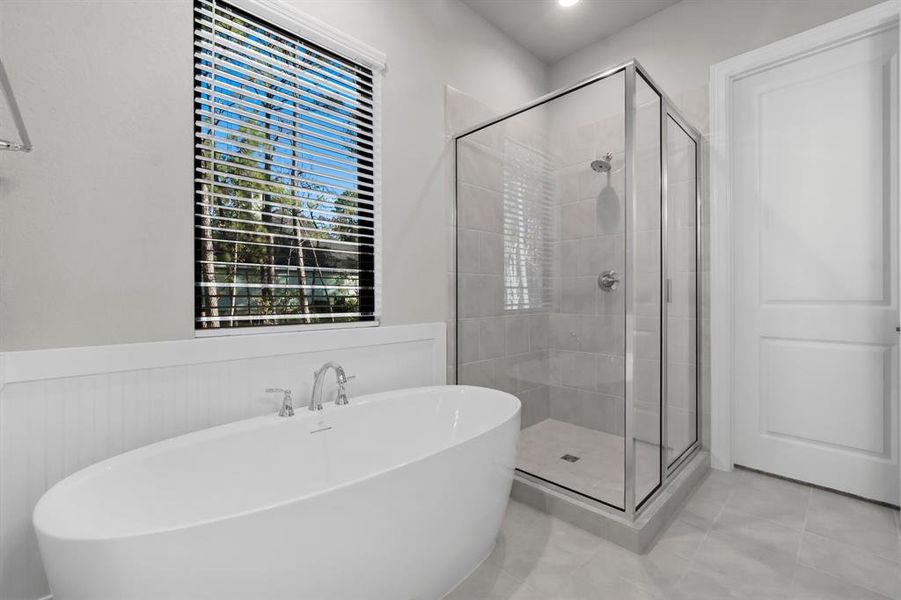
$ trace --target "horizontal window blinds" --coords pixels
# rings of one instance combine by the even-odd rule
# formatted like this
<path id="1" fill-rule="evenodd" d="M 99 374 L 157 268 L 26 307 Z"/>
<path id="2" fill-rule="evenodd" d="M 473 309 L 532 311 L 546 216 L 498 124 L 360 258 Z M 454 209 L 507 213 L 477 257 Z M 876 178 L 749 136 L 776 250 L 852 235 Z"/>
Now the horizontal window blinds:
<path id="1" fill-rule="evenodd" d="M 312 324 L 372 321 L 376 318 L 375 248 L 377 215 L 375 159 L 374 86 L 373 71 L 218 0 L 196 0 L 194 5 L 195 221 L 195 316 L 197 329 L 294 324 Z"/>
<path id="2" fill-rule="evenodd" d="M 554 196 L 553 179 L 549 157 L 537 150 L 511 140 L 506 140 L 504 156 L 503 202 L 504 262 L 504 309 L 510 311 L 520 310 L 524 311 L 549 309 L 552 305 L 552 281 L 551 277 L 552 249 L 552 200 Z"/>

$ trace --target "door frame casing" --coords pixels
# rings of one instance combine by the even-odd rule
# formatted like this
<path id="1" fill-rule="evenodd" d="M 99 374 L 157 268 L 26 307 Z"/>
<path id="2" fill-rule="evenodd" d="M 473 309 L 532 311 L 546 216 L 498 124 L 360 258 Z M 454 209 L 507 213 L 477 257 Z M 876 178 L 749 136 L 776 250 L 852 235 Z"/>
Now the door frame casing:
<path id="1" fill-rule="evenodd" d="M 711 381 L 710 404 L 711 409 L 710 432 L 711 467 L 730 471 L 734 465 L 734 293 L 733 282 L 734 260 L 732 169 L 731 141 L 732 137 L 733 86 L 739 79 L 803 57 L 825 51 L 855 39 L 899 26 L 901 0 L 890 0 L 872 7 L 711 66 L 710 73 L 710 126 L 709 147 L 710 248 L 708 253 L 710 269 L 710 371 Z M 901 127 L 895 131 L 896 139 L 901 138 Z M 896 166 L 895 181 L 901 168 L 900 162 Z"/>

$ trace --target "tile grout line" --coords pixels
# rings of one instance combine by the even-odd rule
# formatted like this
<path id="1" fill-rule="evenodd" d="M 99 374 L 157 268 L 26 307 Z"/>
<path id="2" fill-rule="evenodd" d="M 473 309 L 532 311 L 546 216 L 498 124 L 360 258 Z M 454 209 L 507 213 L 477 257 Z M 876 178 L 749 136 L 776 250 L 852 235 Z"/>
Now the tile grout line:
<path id="1" fill-rule="evenodd" d="M 801 552 L 807 532 L 807 528 L 810 512 L 813 492 L 813 488 L 809 488 L 808 493 L 807 504 L 805 509 L 804 522 L 801 529 L 801 534 L 795 556 L 795 567 L 792 576 L 792 587 L 794 587 L 797 580 L 799 566 L 803 566 L 800 560 Z"/>
<path id="2" fill-rule="evenodd" d="M 838 543 L 855 549 L 858 551 L 880 558 L 887 560 L 894 561 L 896 557 L 891 557 L 872 547 L 859 542 L 849 540 L 835 535 L 828 531 L 816 531 L 808 527 L 813 495 L 818 492 L 827 496 L 836 494 L 830 490 L 811 486 L 811 492 L 807 510 L 805 517 L 803 532 L 823 538 L 832 542 Z M 837 496 L 849 499 L 857 503 L 862 503 L 870 507 L 879 506 L 871 503 L 864 499 L 860 499 L 842 494 Z M 897 533 L 901 537 L 901 530 L 898 529 L 899 525 L 897 521 L 893 518 L 893 523 Z M 897 557 L 898 561 L 901 562 L 901 552 Z M 901 544 L 898 549 L 901 550 Z"/>
<path id="3" fill-rule="evenodd" d="M 790 526 L 782 522 L 766 517 L 732 507 L 728 507 L 724 506 L 724 510 L 726 507 L 730 511 L 746 517 L 750 517 L 756 520 L 762 521 L 770 525 L 774 525 L 797 532 L 803 533 L 803 525 L 801 529 Z"/>
<path id="4" fill-rule="evenodd" d="M 695 567 L 698 553 L 703 544 L 707 542 L 714 525 L 725 509 L 734 492 L 735 484 L 733 480 L 729 485 L 729 491 L 716 514 L 711 520 L 707 527 L 703 538 L 694 550 L 690 559 L 687 567 L 678 580 L 676 585 L 680 584 L 690 571 Z M 698 487 L 694 492 L 706 483 L 706 478 Z"/>
<path id="5" fill-rule="evenodd" d="M 531 590 L 548 598 L 554 598 L 552 594 L 557 592 L 548 592 L 533 585 L 524 579 L 509 571 L 502 564 L 496 564 L 499 570 Z M 587 553 L 587 557 L 584 561 L 580 561 L 568 574 L 566 578 L 571 579 L 573 574 L 579 569 L 588 564 L 591 560 L 600 550 L 600 544 L 598 547 Z M 548 513 L 543 513 L 549 522 L 557 521 L 573 527 L 578 527 Z M 577 553 L 563 549 L 564 552 L 578 557 Z M 603 538 L 589 533 L 603 542 L 607 542 Z"/>
<path id="6" fill-rule="evenodd" d="M 807 485 L 805 501 L 794 503 L 805 507 L 802 523 L 799 529 L 774 520 L 731 508 L 730 503 L 737 499 L 740 493 L 738 478 L 732 478 L 727 485 L 722 501 L 712 506 L 714 510 L 700 540 L 690 553 L 676 554 L 686 561 L 677 578 L 673 577 L 667 585 L 675 593 L 683 586 L 688 575 L 693 570 L 707 571 L 708 567 L 698 562 L 699 549 L 712 538 L 712 532 L 726 512 L 734 512 L 771 525 L 799 533 L 800 537 L 796 552 L 793 572 L 788 584 L 790 590 L 799 589 L 799 571 L 803 569 L 813 571 L 836 582 L 876 594 L 880 598 L 888 598 L 891 594 L 872 588 L 870 583 L 849 580 L 838 574 L 825 570 L 822 565 L 804 564 L 800 560 L 805 539 L 809 536 L 821 537 L 825 540 L 845 546 L 849 549 L 870 555 L 878 559 L 891 561 L 891 559 L 849 543 L 810 531 L 814 493 L 818 489 Z M 574 575 L 598 556 L 610 542 L 592 534 L 600 543 L 595 547 L 576 552 L 568 552 L 575 558 L 580 558 L 564 578 L 562 583 L 550 593 L 533 585 L 498 565 L 500 570 L 527 590 L 535 592 L 546 600 L 553 600 L 555 593 L 562 593 L 574 580 Z M 660 591 L 658 586 L 617 573 L 611 573 L 613 580 L 625 582 L 649 593 Z M 579 528 L 553 515 L 546 515 L 551 524 L 561 523 Z M 901 526 L 896 513 L 893 523 L 897 535 L 901 536 Z M 639 555 L 635 558 L 640 562 L 643 555 Z M 673 526 L 675 520 L 668 525 Z"/>
<path id="7" fill-rule="evenodd" d="M 848 586 L 859 588 L 885 598 L 891 598 L 881 591 L 876 590 L 863 584 L 850 581 L 841 576 L 813 565 L 808 565 L 800 564 L 799 566 L 821 573 L 834 579 Z"/>
<path id="8" fill-rule="evenodd" d="M 813 565 L 806 565 L 800 562 L 800 553 L 804 537 L 808 533 L 807 527 L 814 488 L 808 485 L 808 491 L 804 519 L 804 523 L 800 531 L 801 537 L 796 555 L 795 569 L 792 578 L 792 588 L 797 580 L 797 567 L 801 566 L 824 574 L 837 579 L 847 585 L 859 587 L 879 596 L 887 597 L 882 592 L 861 584 L 848 581 Z M 734 482 L 729 493 L 720 510 L 711 522 L 711 526 L 701 543 L 703 544 L 709 538 L 715 524 L 726 509 L 735 492 Z M 786 524 L 731 508 L 729 510 L 789 529 Z M 861 549 L 858 550 L 874 556 L 881 559 L 881 556 Z M 854 546 L 836 540 L 836 542 L 854 548 Z M 694 558 L 690 564 L 689 569 L 695 565 Z M 826 540 L 835 541 L 827 536 L 823 536 Z M 901 535 L 901 529 L 898 534 Z"/>
<path id="9" fill-rule="evenodd" d="M 873 593 L 879 596 L 889 597 L 881 591 L 872 588 L 865 584 L 851 581 L 837 574 L 825 570 L 815 565 L 806 565 L 800 562 L 799 565 L 827 575 L 848 585 L 858 587 Z M 854 551 L 870 556 L 879 560 L 884 560 L 890 562 L 897 562 L 849 543 L 840 540 L 836 540 L 828 536 L 813 532 L 804 532 L 817 537 L 819 537 L 831 543 L 847 547 Z M 901 598 L 900 595 L 895 598 Z"/>
<path id="10" fill-rule="evenodd" d="M 896 533 L 901 544 L 901 510 L 895 508 L 893 516 L 895 524 Z"/>
<path id="11" fill-rule="evenodd" d="M 783 522 L 764 516 L 730 507 L 729 510 L 743 515 L 752 517 L 766 522 L 772 524 L 797 531 L 803 532 L 806 526 L 807 516 L 809 510 L 811 494 L 816 488 L 809 485 L 791 480 L 787 480 L 780 477 L 774 476 L 764 473 L 742 468 L 736 471 L 751 473 L 776 480 L 788 481 L 797 485 L 805 488 L 809 495 L 807 501 L 807 506 L 805 513 L 804 525 L 802 525 L 801 529 L 797 529 Z M 731 500 L 731 491 L 729 498 Z"/>

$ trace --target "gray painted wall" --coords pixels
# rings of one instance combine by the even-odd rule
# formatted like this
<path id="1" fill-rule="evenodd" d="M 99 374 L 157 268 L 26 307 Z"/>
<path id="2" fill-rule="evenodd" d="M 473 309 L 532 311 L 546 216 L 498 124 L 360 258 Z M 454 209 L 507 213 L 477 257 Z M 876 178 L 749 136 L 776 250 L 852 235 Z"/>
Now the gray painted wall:
<path id="1" fill-rule="evenodd" d="M 551 65 L 550 80 L 552 90 L 565 86 L 605 68 L 636 57 L 671 97 L 707 84 L 710 65 L 877 4 L 881 0 L 683 0 L 676 4 L 575 53 Z"/>
<path id="2" fill-rule="evenodd" d="M 6 51 L 4 58 L 37 149 L 29 155 L 3 154 L 0 166 L 0 351 L 192 338 L 193 334 L 193 290 L 192 5 L 189 0 L 52 2 L 40 0 L 4 0 L 1 36 Z M 384 324 L 444 321 L 447 309 L 445 261 L 447 206 L 451 203 L 450 160 L 445 134 L 444 84 L 466 91 L 503 110 L 542 95 L 547 85 L 545 67 L 456 0 L 371 2 L 352 0 L 337 2 L 295 0 L 302 10 L 386 53 L 389 66 L 383 88 Z"/>
<path id="3" fill-rule="evenodd" d="M 52 2 L 43 0 L 4 0 L 0 30 L 6 63 L 37 148 L 31 155 L 3 154 L 0 166 L 0 351 L 191 338 L 193 334 L 191 7 L 189 0 Z M 447 279 L 441 265 L 446 253 L 447 210 L 451 199 L 449 146 L 445 138 L 444 85 L 449 84 L 502 111 L 624 59 L 637 56 L 701 129 L 707 130 L 706 83 L 710 64 L 877 3 L 873 0 L 684 0 L 547 68 L 455 0 L 370 2 L 363 0 L 295 0 L 303 10 L 387 53 L 389 68 L 384 84 L 384 271 L 383 314 L 386 325 L 444 320 L 448 309 Z"/>
<path id="4" fill-rule="evenodd" d="M 638 59 L 657 83 L 673 100 L 688 120 L 706 136 L 709 131 L 708 84 L 710 65 L 877 4 L 879 0 L 683 0 L 678 3 L 561 60 L 550 67 L 551 87 L 555 89 L 569 85 L 607 67 L 632 58 Z M 702 414 L 701 431 L 702 442 L 709 447 L 710 419 L 710 321 L 709 262 L 706 257 L 709 251 L 709 208 L 706 191 L 702 191 L 701 221 L 702 228 L 700 272 L 701 286 L 701 373 L 699 394 Z M 702 161 L 702 190 L 704 185 L 706 157 Z"/>

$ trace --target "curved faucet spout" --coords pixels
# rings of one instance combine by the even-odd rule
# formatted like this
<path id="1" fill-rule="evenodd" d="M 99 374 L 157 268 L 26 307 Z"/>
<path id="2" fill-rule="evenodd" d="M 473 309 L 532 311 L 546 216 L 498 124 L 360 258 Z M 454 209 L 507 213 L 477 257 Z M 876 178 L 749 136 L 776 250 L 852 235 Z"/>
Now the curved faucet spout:
<path id="1" fill-rule="evenodd" d="M 338 386 L 338 396 L 336 400 L 336 404 L 347 404 L 346 388 L 347 378 L 344 370 L 342 366 L 335 362 L 326 362 L 318 371 L 314 372 L 314 380 L 312 392 L 308 409 L 311 411 L 317 411 L 322 410 L 322 389 L 326 373 L 331 369 L 334 369 Z"/>

